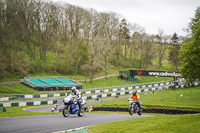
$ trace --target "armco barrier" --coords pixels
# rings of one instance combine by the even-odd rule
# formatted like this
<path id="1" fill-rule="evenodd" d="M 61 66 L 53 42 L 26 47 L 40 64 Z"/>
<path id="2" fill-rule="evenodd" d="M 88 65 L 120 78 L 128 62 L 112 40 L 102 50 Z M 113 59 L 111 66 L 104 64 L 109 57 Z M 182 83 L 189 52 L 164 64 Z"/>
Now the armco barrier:
<path id="1" fill-rule="evenodd" d="M 159 82 L 154 83 L 150 83 L 140 84 L 134 85 L 124 88 L 114 88 L 113 86 L 113 89 L 108 89 L 98 90 L 82 91 L 82 94 L 92 94 L 106 92 L 110 92 L 121 91 L 130 90 L 142 88 L 155 87 L 166 85 L 168 85 L 172 83 L 171 81 L 166 81 L 168 82 L 163 82 L 159 83 Z M 0 101 L 6 101 L 18 99 L 23 98 L 27 98 L 25 99 L 32 98 L 40 98 L 55 97 L 66 96 L 70 94 L 68 93 L 51 93 L 53 94 L 49 93 L 51 94 L 43 94 L 27 95 L 21 95 L 21 94 L 13 96 L 14 97 L 6 97 L 0 98 Z M 177 80 L 177 82 L 180 82 L 184 80 L 185 79 L 179 79 L 181 80 Z"/>
<path id="2" fill-rule="evenodd" d="M 24 100 L 24 98 L 28 99 L 35 98 L 42 98 L 55 97 L 66 96 L 70 94 L 68 93 L 52 93 L 48 94 L 37 94 L 33 95 L 31 94 L 25 95 L 19 94 L 21 95 L 16 95 L 12 97 L 6 97 L 0 98 L 0 101 L 6 101 L 18 99 L 23 98 Z"/>
<path id="3" fill-rule="evenodd" d="M 130 91 L 119 92 L 107 93 L 102 94 L 94 95 L 83 96 L 83 98 L 87 100 L 88 99 L 94 99 L 106 97 L 116 96 L 120 95 L 131 94 L 132 92 L 132 90 L 128 90 Z M 154 88 L 142 89 L 138 89 L 137 91 L 138 93 L 152 91 L 163 90 L 171 87 L 172 89 L 172 87 L 179 88 L 184 88 L 184 86 L 186 85 L 182 84 L 177 86 L 169 85 L 171 86 L 166 86 Z M 200 83 L 195 83 L 195 86 L 200 85 Z"/>
<path id="4" fill-rule="evenodd" d="M 132 90 L 128 90 L 130 91 L 118 92 L 109 93 L 99 94 L 93 95 L 83 96 L 83 98 L 87 100 L 88 99 L 94 99 L 106 97 L 116 96 L 128 94 L 132 94 Z M 137 90 L 138 93 L 150 91 L 163 90 L 169 88 L 169 86 L 165 86 L 163 87 L 154 88 L 146 89 Z"/>
<path id="5" fill-rule="evenodd" d="M 145 88 L 155 87 L 167 85 L 172 84 L 172 82 L 170 81 L 166 81 L 168 82 L 155 83 L 149 84 L 151 83 L 139 84 L 134 85 L 134 83 L 131 87 L 131 85 L 128 87 L 117 88 L 113 87 L 113 89 L 103 88 L 105 89 L 99 89 L 99 90 L 97 89 L 93 90 L 83 91 L 82 94 L 92 94 L 104 92 L 112 92 L 119 91 L 132 90 L 136 89 Z M 181 79 L 180 81 L 182 81 Z"/>
<path id="6" fill-rule="evenodd" d="M 200 113 L 199 111 L 194 111 L 182 110 L 166 109 L 142 109 L 143 111 L 143 113 L 153 113 L 168 114 L 191 114 Z M 124 108 L 108 107 L 95 107 L 94 106 L 93 111 L 115 111 L 124 112 L 128 112 L 128 108 Z"/>
<path id="7" fill-rule="evenodd" d="M 3 107 L 9 107 L 24 106 L 34 106 L 39 105 L 52 104 L 56 104 L 57 102 L 57 100 L 51 100 L 47 101 L 35 101 L 21 102 L 7 103 L 1 103 L 0 106 L 1 107 L 5 106 Z"/>
<path id="8" fill-rule="evenodd" d="M 154 83 L 150 83 L 140 84 L 134 85 L 134 83 L 131 87 L 123 88 L 114 88 L 113 86 L 113 89 L 109 89 L 97 90 L 96 89 L 94 90 L 86 91 L 82 91 L 82 94 L 92 94 L 106 92 L 110 92 L 121 91 L 130 90 L 142 88 L 149 87 L 157 87 L 159 86 L 168 85 L 172 83 L 171 81 L 166 81 L 168 82 L 157 83 L 159 82 Z M 70 94 L 68 93 L 56 93 L 52 94 L 43 94 L 27 95 L 16 95 L 12 97 L 6 97 L 0 98 L 0 101 L 6 101 L 18 99 L 23 98 L 39 98 L 54 97 L 66 96 Z M 180 80 L 177 80 L 177 82 L 180 81 L 179 82 L 183 80 L 184 79 L 180 79 Z"/>
<path id="9" fill-rule="evenodd" d="M 169 81 L 168 82 L 164 82 L 151 84 L 145 83 L 147 84 L 138 85 L 130 87 L 124 88 L 116 88 L 110 89 L 98 90 L 82 91 L 82 94 L 92 94 L 106 92 L 125 91 L 124 92 L 112 93 L 103 94 L 88 96 L 84 96 L 86 100 L 87 99 L 96 99 L 98 96 L 98 98 L 105 97 L 120 95 L 131 94 L 131 92 L 129 91 L 136 89 L 139 91 L 137 92 L 144 92 L 156 90 L 159 90 L 160 88 L 165 89 L 165 87 L 158 87 L 161 86 L 165 85 L 169 86 L 173 86 L 169 84 L 173 83 Z M 56 93 L 54 94 L 44 94 L 28 95 L 16 95 L 16 97 L 6 97 L 0 98 L 0 101 L 6 101 L 19 98 L 37 98 L 54 97 L 66 96 L 70 94 L 68 93 Z M 178 88 L 182 88 L 185 86 L 183 85 L 179 85 L 174 87 Z M 180 82 L 184 80 L 185 79 L 179 79 L 181 80 L 177 80 L 177 82 Z M 146 87 L 150 87 L 147 89 L 138 89 L 140 88 L 144 88 Z M 195 85 L 199 85 L 200 83 L 195 83 Z M 150 88 L 151 87 L 153 88 Z"/>

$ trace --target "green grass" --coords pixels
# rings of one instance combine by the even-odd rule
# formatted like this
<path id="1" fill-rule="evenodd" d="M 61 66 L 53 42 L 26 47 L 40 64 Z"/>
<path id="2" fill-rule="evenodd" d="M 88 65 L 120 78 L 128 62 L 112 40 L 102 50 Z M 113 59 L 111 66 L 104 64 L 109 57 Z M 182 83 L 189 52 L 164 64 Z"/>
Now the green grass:
<path id="1" fill-rule="evenodd" d="M 0 82 L 7 82 L 20 80 L 20 76 L 12 73 L 6 73 L 6 78 L 0 78 Z"/>
<path id="2" fill-rule="evenodd" d="M 88 127 L 88 133 L 133 133 L 131 132 L 138 133 L 162 133 L 160 132 L 167 133 L 186 133 L 190 132 L 191 133 L 195 133 L 199 132 L 200 128 L 199 126 L 200 122 L 200 114 L 173 115 L 157 114 L 152 114 L 155 115 L 154 117 L 126 120 L 109 123 L 101 124 Z M 146 95 L 141 95 L 141 99 L 143 102 L 143 106 L 141 107 L 145 107 L 174 108 L 174 109 L 179 108 L 196 110 L 200 111 L 200 99 L 199 95 L 200 91 L 200 87 L 195 87 L 193 88 L 188 88 L 172 90 L 165 91 L 161 91 L 154 93 Z M 119 99 L 112 101 L 106 101 L 108 102 L 94 104 L 93 107 L 101 106 L 108 107 L 128 107 L 129 103 L 128 105 L 127 99 L 129 98 L 125 98 L 123 99 Z M 124 112 L 120 114 L 125 114 L 129 115 L 128 112 Z M 182 94 L 182 97 L 179 96 Z"/>
<path id="3" fill-rule="evenodd" d="M 7 96 L 5 95 L 18 94 L 28 94 L 43 93 L 63 93 L 70 92 L 70 90 L 62 91 L 38 91 L 28 87 L 22 84 L 15 84 L 11 85 L 0 85 L 0 95 L 4 95 Z"/>
<path id="4" fill-rule="evenodd" d="M 16 93 L 35 93 L 39 92 L 22 84 L 14 84 L 12 85 L 0 85 L 0 94 L 4 94 L 13 93 L 11 94 Z"/>
<path id="5" fill-rule="evenodd" d="M 182 133 L 188 133 L 188 132 L 192 133 L 196 133 L 200 131 L 200 126 L 199 128 L 200 120 L 200 114 L 196 114 L 178 115 L 164 115 L 158 114 L 154 116 L 156 117 L 140 118 L 139 118 L 128 120 L 126 120 L 109 123 L 101 124 L 88 127 L 88 133 L 135 133 Z"/>
<path id="6" fill-rule="evenodd" d="M 53 72 L 37 72 L 27 75 L 27 77 L 64 77 L 72 79 L 74 79 L 74 75 L 70 75 L 62 74 L 52 71 Z M 15 74 L 11 73 L 6 73 L 7 77 L 5 78 L 0 78 L 0 82 L 6 82 L 19 80 L 23 79 L 21 77 Z M 113 70 L 111 65 L 109 71 L 108 69 L 108 74 L 118 74 L 120 70 L 121 71 L 123 71 L 135 69 L 137 68 L 127 68 L 115 67 Z M 49 68 L 50 66 L 55 64 L 54 60 L 49 60 L 51 59 L 49 58 L 53 56 L 47 56 L 48 57 L 47 60 L 49 63 L 47 63 L 48 65 Z M 85 76 L 81 75 L 77 75 L 76 78 L 76 80 L 84 80 L 85 78 Z M 95 74 L 94 77 L 104 76 L 106 74 L 103 72 L 102 72 Z M 39 59 L 39 55 L 37 55 L 38 57 Z M 50 55 L 50 53 L 47 54 Z M 88 76 L 87 78 L 89 78 Z"/>
<path id="7" fill-rule="evenodd" d="M 36 106 L 29 106 L 27 107 L 6 107 L 6 112 L 0 112 L 0 117 L 10 117 L 23 116 L 27 116 L 42 115 L 46 115 L 57 114 L 61 114 L 57 112 L 39 112 L 25 111 L 22 109 L 32 107 L 38 107 Z"/>
<path id="8" fill-rule="evenodd" d="M 200 96 L 199 98 L 200 91 L 200 87 L 194 87 L 192 88 L 182 88 L 174 90 L 163 91 L 159 91 L 155 93 L 151 93 L 147 95 L 140 95 L 141 97 L 142 104 L 142 108 L 160 108 L 175 109 L 179 109 L 196 110 L 200 111 Z M 120 99 L 117 99 L 113 101 L 110 101 L 93 104 L 93 107 L 118 107 L 125 108 L 129 106 L 129 104 L 127 101 L 128 98 L 124 98 Z M 182 93 L 182 98 L 181 96 Z"/>
<path id="9" fill-rule="evenodd" d="M 156 67 L 155 65 L 151 65 L 151 68 L 155 68 L 152 70 L 159 71 L 168 71 L 168 72 L 172 71 L 172 67 L 171 63 L 168 63 L 170 62 L 166 60 L 162 60 L 162 65 L 161 69 L 159 68 L 158 59 L 154 59 L 153 62 L 153 64 L 156 64 Z"/>
<path id="10" fill-rule="evenodd" d="M 83 84 L 82 85 L 83 89 L 93 88 L 100 87 L 112 86 L 119 85 L 125 85 L 134 84 L 143 83 L 152 82 L 163 81 L 168 80 L 166 81 L 172 80 L 172 78 L 156 77 L 138 77 L 138 80 L 130 82 L 125 82 L 121 80 L 118 80 L 117 77 L 109 77 L 108 80 L 102 79 L 96 80 L 95 79 L 91 85 L 88 80 L 85 84 L 85 82 L 79 82 Z M 14 94 L 18 93 L 22 94 L 31 93 L 52 93 L 52 91 L 37 91 L 22 84 L 14 84 L 12 85 L 0 85 L 0 94 Z M 62 93 L 65 92 L 69 92 L 67 91 L 53 91 L 56 92 Z"/>

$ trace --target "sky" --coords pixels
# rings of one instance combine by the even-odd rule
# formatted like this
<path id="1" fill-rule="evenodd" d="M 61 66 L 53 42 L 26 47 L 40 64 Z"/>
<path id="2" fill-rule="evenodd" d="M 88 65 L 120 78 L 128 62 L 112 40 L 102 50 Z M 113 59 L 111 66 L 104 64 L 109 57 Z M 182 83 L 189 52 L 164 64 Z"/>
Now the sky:
<path id="1" fill-rule="evenodd" d="M 151 34 L 158 34 L 159 30 L 163 30 L 164 34 L 167 35 L 171 35 L 175 32 L 180 36 L 185 36 L 188 34 L 182 29 L 186 29 L 191 21 L 191 18 L 194 17 L 195 11 L 200 4 L 200 0 L 54 0 L 52 1 L 58 2 L 62 1 L 70 4 L 85 8 L 86 9 L 92 8 L 100 12 L 114 12 L 120 15 L 124 18 L 129 22 L 133 24 L 136 23 L 141 26 L 145 28 L 146 33 Z"/>

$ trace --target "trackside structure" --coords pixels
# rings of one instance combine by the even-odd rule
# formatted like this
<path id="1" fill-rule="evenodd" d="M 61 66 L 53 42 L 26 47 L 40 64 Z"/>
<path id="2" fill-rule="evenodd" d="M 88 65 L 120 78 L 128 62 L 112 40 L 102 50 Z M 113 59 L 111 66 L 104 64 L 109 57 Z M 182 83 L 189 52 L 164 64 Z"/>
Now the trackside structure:
<path id="1" fill-rule="evenodd" d="M 159 71 L 155 71 L 143 70 L 130 70 L 128 71 L 119 71 L 119 78 L 124 79 L 130 81 L 135 80 L 135 76 L 151 76 L 166 77 L 174 77 L 174 80 L 177 80 L 177 77 L 181 77 L 181 74 L 176 72 Z"/>
<path id="2" fill-rule="evenodd" d="M 79 83 L 69 79 L 63 77 L 55 78 L 29 78 L 25 77 L 22 81 L 23 84 L 32 88 L 38 91 L 52 91 L 63 90 L 67 90 L 71 89 L 72 86 L 76 86 L 78 90 L 79 89 L 82 89 L 82 84 Z"/>

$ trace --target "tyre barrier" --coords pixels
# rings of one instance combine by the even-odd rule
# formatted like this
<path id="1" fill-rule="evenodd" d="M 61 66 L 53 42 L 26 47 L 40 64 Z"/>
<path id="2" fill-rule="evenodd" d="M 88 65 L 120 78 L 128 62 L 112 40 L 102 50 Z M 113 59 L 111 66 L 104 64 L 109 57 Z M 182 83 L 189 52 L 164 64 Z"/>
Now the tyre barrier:
<path id="1" fill-rule="evenodd" d="M 200 113 L 199 111 L 196 111 L 182 110 L 166 109 L 152 109 L 154 108 L 150 109 L 146 109 L 142 108 L 143 113 L 152 113 L 167 114 L 191 114 Z M 123 108 L 107 107 L 95 107 L 94 106 L 93 111 L 115 111 L 124 112 L 128 112 L 128 108 Z"/>

